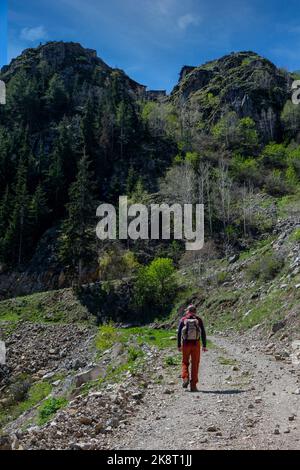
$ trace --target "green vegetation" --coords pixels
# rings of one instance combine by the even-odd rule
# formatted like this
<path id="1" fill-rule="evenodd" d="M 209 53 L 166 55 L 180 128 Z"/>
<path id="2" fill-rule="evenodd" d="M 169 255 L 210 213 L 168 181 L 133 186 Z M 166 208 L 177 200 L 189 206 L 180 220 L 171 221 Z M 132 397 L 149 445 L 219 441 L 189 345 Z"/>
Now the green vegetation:
<path id="1" fill-rule="evenodd" d="M 286 298 L 280 291 L 276 291 L 270 293 L 266 298 L 261 301 L 251 309 L 247 313 L 246 311 L 247 315 L 243 314 L 240 317 L 237 323 L 237 328 L 248 329 L 262 322 L 262 321 L 272 323 L 283 318 L 284 314 L 284 305 L 287 306 Z"/>
<path id="2" fill-rule="evenodd" d="M 7 405 L 5 405 L 3 409 L 0 409 L 0 428 L 13 419 L 15 419 L 23 413 L 31 409 L 47 397 L 51 393 L 52 387 L 47 381 L 39 382 L 32 384 L 29 377 L 25 375 L 18 378 L 9 388 L 9 393 L 10 397 Z"/>
<path id="3" fill-rule="evenodd" d="M 166 367 L 167 366 L 178 366 L 180 364 L 181 360 L 180 354 L 175 356 L 167 356 L 165 360 Z"/>
<path id="4" fill-rule="evenodd" d="M 220 285 L 227 281 L 228 281 L 229 277 L 230 277 L 228 272 L 224 271 L 221 271 L 217 273 L 216 278 L 217 284 Z"/>
<path id="5" fill-rule="evenodd" d="M 104 351 L 112 347 L 119 339 L 120 335 L 118 334 L 118 330 L 116 329 L 112 323 L 106 325 L 102 325 L 99 329 L 96 339 L 96 346 L 99 351 Z"/>
<path id="6" fill-rule="evenodd" d="M 38 424 L 41 425 L 46 423 L 56 412 L 62 408 L 67 405 L 68 402 L 66 398 L 62 397 L 57 398 L 53 397 L 48 398 L 50 399 L 45 400 L 38 410 Z"/>
<path id="7" fill-rule="evenodd" d="M 99 260 L 99 275 L 100 279 L 106 281 L 119 278 L 124 276 L 125 277 L 133 275 L 137 270 L 140 266 L 136 258 L 134 253 L 128 250 L 121 252 L 118 250 L 113 250 L 111 249 L 104 254 Z"/>
<path id="8" fill-rule="evenodd" d="M 164 349 L 170 347 L 174 347 L 174 339 L 171 338 L 176 336 L 176 330 L 162 329 L 157 329 L 146 327 L 117 328 L 111 323 L 109 324 L 100 326 L 96 339 L 96 346 L 99 351 L 102 352 L 110 348 L 117 343 L 126 344 L 130 345 L 132 342 L 140 346 L 147 344 L 154 346 L 160 349 Z"/>
<path id="9" fill-rule="evenodd" d="M 176 350 L 176 330 L 160 329 L 145 327 L 117 328 L 111 323 L 109 324 L 100 326 L 95 342 L 97 348 L 100 354 L 104 353 L 108 349 L 112 348 L 117 344 L 121 344 L 121 349 L 119 355 L 120 360 L 110 364 L 106 371 L 105 377 L 98 380 L 85 386 L 86 390 L 96 387 L 108 382 L 117 382 L 122 380 L 124 373 L 128 372 L 135 374 L 148 361 L 142 346 L 146 345 L 153 346 L 159 349 L 166 349 L 171 348 Z"/>
<path id="10" fill-rule="evenodd" d="M 250 280 L 257 280 L 259 279 L 263 281 L 269 281 L 273 279 L 282 269 L 284 264 L 283 259 L 275 255 L 275 254 L 271 252 L 264 255 L 264 256 L 250 264 L 245 272 Z"/>
<path id="11" fill-rule="evenodd" d="M 91 163 L 84 152 L 78 164 L 78 171 L 75 182 L 72 183 L 69 189 L 69 203 L 66 205 L 68 216 L 63 224 L 60 239 L 59 254 L 61 261 L 72 269 L 73 273 L 77 275 L 79 283 L 82 281 L 82 274 L 84 262 L 92 261 L 95 250 L 94 246 L 95 240 L 95 234 L 91 228 L 93 223 L 96 201 L 94 193 L 95 189 L 95 185 L 90 167 Z"/>
<path id="12" fill-rule="evenodd" d="M 300 211 L 299 208 L 300 188 L 299 187 L 295 193 L 296 194 L 291 194 L 277 199 L 278 214 L 280 217 L 284 217 L 290 214 L 299 214 Z"/>
<path id="13" fill-rule="evenodd" d="M 255 255 L 262 254 L 270 248 L 270 243 L 274 240 L 274 236 L 271 236 L 264 239 L 258 241 L 254 243 L 252 247 L 248 250 L 241 252 L 240 256 L 240 260 L 245 260 L 251 257 L 255 254 Z"/>
<path id="14" fill-rule="evenodd" d="M 9 299 L 0 302 L 0 322 L 4 321 L 13 323 L 17 323 L 19 320 L 46 323 L 65 323 L 69 322 L 74 323 L 94 323 L 95 319 L 90 316 L 87 310 L 76 297 L 72 289 L 63 289 L 58 291 L 52 291 L 32 294 L 27 296 Z"/>
<path id="15" fill-rule="evenodd" d="M 138 273 L 134 288 L 134 296 L 133 303 L 138 309 L 147 310 L 156 310 L 158 314 L 165 312 L 166 308 L 170 303 L 174 296 L 176 289 L 176 285 L 174 275 L 175 269 L 172 260 L 167 258 L 157 258 L 151 262 L 148 266 L 141 268 Z"/>
<path id="16" fill-rule="evenodd" d="M 291 237 L 290 237 L 292 241 L 300 242 L 300 228 L 296 228 L 298 229 L 295 229 L 291 235 Z"/>

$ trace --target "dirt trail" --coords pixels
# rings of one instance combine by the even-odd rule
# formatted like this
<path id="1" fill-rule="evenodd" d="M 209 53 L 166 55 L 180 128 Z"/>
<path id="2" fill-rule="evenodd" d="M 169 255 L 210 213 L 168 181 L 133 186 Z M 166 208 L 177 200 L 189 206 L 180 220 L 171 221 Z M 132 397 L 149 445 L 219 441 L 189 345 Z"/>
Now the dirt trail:
<path id="1" fill-rule="evenodd" d="M 206 353 L 202 353 L 200 373 L 199 393 L 191 393 L 182 389 L 178 367 L 158 368 L 157 374 L 163 374 L 162 383 L 151 384 L 136 416 L 129 422 L 125 432 L 117 432 L 111 437 L 110 449 L 156 449 L 160 450 L 211 449 L 300 449 L 300 395 L 295 394 L 299 386 L 299 366 L 276 361 L 274 357 L 266 355 L 259 351 L 258 345 L 247 344 L 223 337 L 211 338 L 216 347 Z"/>

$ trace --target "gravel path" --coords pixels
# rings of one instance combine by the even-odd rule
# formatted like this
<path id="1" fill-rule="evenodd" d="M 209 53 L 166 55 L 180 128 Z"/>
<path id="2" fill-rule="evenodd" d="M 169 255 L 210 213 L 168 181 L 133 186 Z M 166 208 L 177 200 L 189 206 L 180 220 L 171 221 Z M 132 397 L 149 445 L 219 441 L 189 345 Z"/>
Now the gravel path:
<path id="1" fill-rule="evenodd" d="M 121 432 L 114 433 L 109 444 L 111 449 L 140 449 L 163 450 L 208 449 L 300 449 L 300 433 L 299 429 L 300 413 L 300 396 L 295 393 L 299 389 L 300 373 L 299 367 L 285 361 L 276 361 L 273 356 L 266 355 L 259 351 L 259 344 L 247 344 L 223 337 L 212 338 L 215 347 L 206 353 L 202 353 L 200 373 L 199 393 L 191 393 L 182 389 L 178 367 L 157 367 L 157 373 L 160 383 L 151 383 L 136 415 Z M 169 355 L 170 351 L 162 354 Z"/>

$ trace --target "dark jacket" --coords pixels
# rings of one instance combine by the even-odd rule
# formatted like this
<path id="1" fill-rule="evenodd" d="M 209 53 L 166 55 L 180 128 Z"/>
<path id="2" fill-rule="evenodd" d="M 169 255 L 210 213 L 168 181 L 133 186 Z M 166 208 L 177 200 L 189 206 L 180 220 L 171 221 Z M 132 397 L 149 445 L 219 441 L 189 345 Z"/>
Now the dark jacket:
<path id="1" fill-rule="evenodd" d="M 200 328 L 202 345 L 206 348 L 206 334 L 203 322 L 201 318 L 196 315 L 194 315 L 190 313 L 187 313 L 180 321 L 178 331 L 178 348 L 181 347 L 182 335 L 182 329 L 184 325 L 184 320 L 190 318 L 195 318 L 198 320 Z M 187 340 L 183 341 L 189 343 L 193 342 L 195 343 L 199 340 Z"/>

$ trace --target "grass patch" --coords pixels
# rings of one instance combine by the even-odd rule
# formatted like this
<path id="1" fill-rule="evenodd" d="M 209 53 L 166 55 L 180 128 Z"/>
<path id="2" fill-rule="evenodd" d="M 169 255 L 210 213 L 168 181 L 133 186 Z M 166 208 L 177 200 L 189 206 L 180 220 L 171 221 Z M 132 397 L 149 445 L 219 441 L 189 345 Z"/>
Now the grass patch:
<path id="1" fill-rule="evenodd" d="M 135 343 L 138 345 L 146 344 L 157 347 L 159 349 L 163 349 L 174 346 L 175 343 L 173 338 L 177 334 L 176 330 L 157 329 L 146 327 L 116 328 L 112 323 L 100 326 L 96 338 L 96 347 L 101 352 L 110 348 L 116 343 L 119 342 L 125 344 Z"/>
<path id="2" fill-rule="evenodd" d="M 240 253 L 240 258 L 239 256 L 240 261 L 249 259 L 251 257 L 256 254 L 261 253 L 266 251 L 267 247 L 269 247 L 274 239 L 276 238 L 273 235 L 265 239 L 257 241 L 249 250 L 244 251 Z"/>
<path id="3" fill-rule="evenodd" d="M 51 393 L 52 387 L 50 383 L 46 382 L 38 382 L 31 385 L 28 389 L 28 391 L 24 390 L 24 386 L 25 382 L 30 379 L 23 378 L 15 383 L 12 391 L 14 395 L 15 402 L 8 405 L 5 409 L 0 411 L 0 426 L 2 427 L 10 421 L 16 419 L 23 413 L 29 410 L 35 406 L 47 397 Z"/>
<path id="4" fill-rule="evenodd" d="M 181 356 L 179 355 L 175 355 L 177 356 L 167 356 L 165 359 L 165 365 L 168 366 L 178 366 L 181 362 Z"/>
<path id="5" fill-rule="evenodd" d="M 291 240 L 293 241 L 300 242 L 300 228 L 296 228 L 292 233 L 290 237 Z"/>
<path id="6" fill-rule="evenodd" d="M 240 295 L 240 291 L 238 292 L 229 290 L 225 290 L 221 292 L 220 292 L 210 295 L 208 299 L 204 302 L 203 307 L 203 308 L 208 309 L 215 309 L 220 306 L 227 307 L 232 307 L 239 299 Z"/>
<path id="7" fill-rule="evenodd" d="M 110 324 L 100 326 L 96 338 L 96 348 L 100 351 L 104 351 L 111 348 L 119 339 L 120 341 L 120 335 L 118 331 L 114 326 L 113 323 L 108 323 Z"/>
<path id="8" fill-rule="evenodd" d="M 299 214 L 300 212 L 299 206 L 300 192 L 300 188 L 298 188 L 296 192 L 294 194 L 281 197 L 277 201 L 278 214 L 280 217 L 284 217 L 295 214 Z"/>
<path id="9" fill-rule="evenodd" d="M 285 291 L 277 290 L 272 292 L 255 306 L 253 307 L 248 315 L 242 315 L 239 319 L 237 323 L 237 329 L 248 329 L 260 323 L 264 322 L 267 326 L 271 326 L 271 324 L 275 321 L 281 320 L 284 316 L 286 312 L 292 309 L 299 301 L 292 291 L 290 298 L 287 289 Z"/>
<path id="10" fill-rule="evenodd" d="M 5 300 L 0 302 L 0 321 L 18 322 L 19 320 L 44 323 L 91 323 L 91 318 L 86 308 L 78 300 L 71 289 L 63 289 L 61 290 L 37 293 L 30 295 Z"/>

